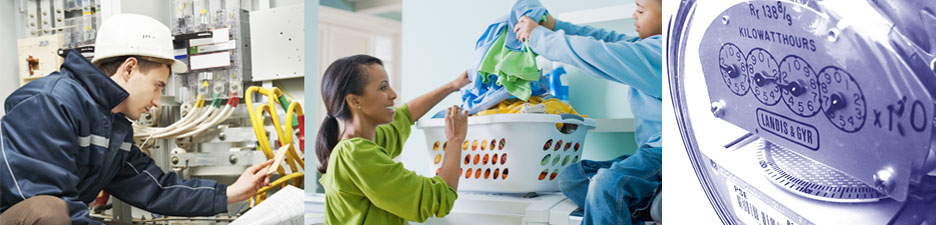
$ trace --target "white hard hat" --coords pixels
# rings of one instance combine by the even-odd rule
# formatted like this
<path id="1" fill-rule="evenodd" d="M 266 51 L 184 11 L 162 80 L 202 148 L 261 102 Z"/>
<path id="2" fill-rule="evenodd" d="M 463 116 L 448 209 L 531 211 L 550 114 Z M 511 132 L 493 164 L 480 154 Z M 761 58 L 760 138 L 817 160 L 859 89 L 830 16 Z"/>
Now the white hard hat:
<path id="1" fill-rule="evenodd" d="M 153 18 L 136 14 L 119 14 L 110 17 L 99 27 L 95 41 L 94 56 L 92 63 L 96 65 L 102 60 L 114 57 L 135 55 L 170 60 L 174 61 L 170 66 L 172 72 L 179 73 L 187 72 L 187 66 L 181 61 L 174 59 L 172 36 L 168 27 Z"/>

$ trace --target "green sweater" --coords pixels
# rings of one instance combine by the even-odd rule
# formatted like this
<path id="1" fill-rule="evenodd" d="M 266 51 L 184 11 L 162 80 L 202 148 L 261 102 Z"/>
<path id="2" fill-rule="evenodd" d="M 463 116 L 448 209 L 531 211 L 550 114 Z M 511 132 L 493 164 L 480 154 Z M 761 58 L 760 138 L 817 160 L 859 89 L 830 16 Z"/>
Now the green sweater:
<path id="1" fill-rule="evenodd" d="M 406 220 L 421 222 L 432 216 L 443 217 L 449 213 L 457 197 L 456 191 L 451 188 L 438 176 L 430 178 L 419 175 L 405 168 L 402 163 L 392 161 L 401 153 L 403 144 L 408 137 L 413 123 L 407 105 L 396 108 L 393 123 L 378 126 L 374 142 L 361 138 L 344 139 L 339 142 L 332 151 L 328 162 L 326 174 L 321 177 L 320 181 L 325 190 L 326 199 L 325 214 L 325 224 L 407 224 Z"/>

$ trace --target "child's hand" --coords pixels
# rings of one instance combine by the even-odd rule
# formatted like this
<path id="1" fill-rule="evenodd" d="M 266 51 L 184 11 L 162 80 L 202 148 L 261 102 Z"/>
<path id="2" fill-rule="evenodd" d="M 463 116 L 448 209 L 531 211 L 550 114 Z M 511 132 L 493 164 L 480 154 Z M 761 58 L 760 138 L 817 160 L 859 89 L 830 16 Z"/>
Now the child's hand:
<path id="1" fill-rule="evenodd" d="M 446 126 L 445 130 L 445 134 L 447 138 L 449 143 L 456 143 L 454 146 L 461 146 L 457 144 L 463 142 L 466 137 L 467 129 L 467 115 L 465 111 L 459 107 L 454 105 L 446 110 L 445 122 Z"/>
<path id="2" fill-rule="evenodd" d="M 522 16 L 516 25 L 514 29 L 514 31 L 517 35 L 517 39 L 520 40 L 526 41 L 529 37 L 532 32 L 538 25 L 535 21 L 526 16 Z"/>

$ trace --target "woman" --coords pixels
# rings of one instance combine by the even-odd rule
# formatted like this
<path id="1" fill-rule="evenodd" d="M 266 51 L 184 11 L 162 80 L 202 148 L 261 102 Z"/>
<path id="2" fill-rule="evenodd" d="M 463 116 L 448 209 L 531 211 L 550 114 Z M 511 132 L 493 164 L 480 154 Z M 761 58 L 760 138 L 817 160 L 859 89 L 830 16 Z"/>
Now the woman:
<path id="1" fill-rule="evenodd" d="M 320 181 L 326 191 L 325 224 L 407 224 L 406 220 L 422 222 L 431 216 L 443 217 L 450 211 L 456 198 L 461 153 L 458 145 L 446 145 L 445 159 L 438 176 L 430 178 L 418 175 L 392 159 L 398 156 L 414 122 L 445 97 L 468 83 L 467 73 L 462 73 L 456 80 L 393 109 L 396 93 L 390 88 L 386 72 L 380 59 L 365 55 L 356 55 L 335 60 L 327 69 L 322 79 L 322 95 L 328 113 L 319 130 L 316 148 L 319 164 L 318 171 L 323 174 Z M 447 109 L 445 133 L 449 143 L 462 143 L 466 137 L 467 119 L 460 108 L 453 106 Z M 344 130 L 339 132 L 338 120 L 344 121 Z"/>

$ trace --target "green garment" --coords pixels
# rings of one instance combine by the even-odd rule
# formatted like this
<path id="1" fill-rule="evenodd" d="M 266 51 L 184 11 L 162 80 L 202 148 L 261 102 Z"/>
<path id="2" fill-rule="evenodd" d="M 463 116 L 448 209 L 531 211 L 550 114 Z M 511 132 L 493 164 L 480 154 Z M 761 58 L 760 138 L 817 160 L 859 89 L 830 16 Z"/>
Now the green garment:
<path id="1" fill-rule="evenodd" d="M 506 48 L 504 44 L 506 38 L 507 28 L 503 29 L 498 36 L 497 40 L 493 43 L 482 61 L 478 71 L 483 74 L 482 79 L 482 83 L 488 83 L 488 78 L 487 74 L 493 74 L 498 75 L 497 84 L 502 86 L 511 94 L 520 99 L 525 101 L 531 96 L 532 92 L 530 82 L 539 80 L 541 73 L 538 68 L 535 59 L 537 55 L 530 50 L 528 45 L 525 41 L 524 46 L 525 51 L 514 51 Z"/>
<path id="2" fill-rule="evenodd" d="M 403 145 L 410 133 L 413 123 L 407 106 L 403 105 L 395 109 L 394 121 L 389 124 L 378 126 L 374 142 L 361 138 L 344 139 L 339 142 L 330 154 L 326 173 L 319 179 L 325 190 L 326 199 L 325 212 L 325 224 L 406 224 L 407 220 L 421 222 L 432 216 L 443 217 L 449 213 L 458 194 L 438 176 L 430 178 L 419 175 L 405 168 L 402 163 L 392 161 L 401 153 Z"/>

